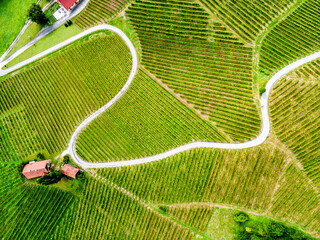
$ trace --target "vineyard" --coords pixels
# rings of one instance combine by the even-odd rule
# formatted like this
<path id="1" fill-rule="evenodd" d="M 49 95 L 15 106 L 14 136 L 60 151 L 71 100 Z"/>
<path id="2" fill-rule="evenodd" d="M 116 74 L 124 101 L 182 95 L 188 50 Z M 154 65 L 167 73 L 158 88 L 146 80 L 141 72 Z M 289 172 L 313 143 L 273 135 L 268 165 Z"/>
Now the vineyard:
<path id="1" fill-rule="evenodd" d="M 313 61 L 293 71 L 275 84 L 269 99 L 271 130 L 265 142 L 253 148 L 231 149 L 196 148 L 156 161 L 130 166 L 121 161 L 136 159 L 162 153 L 182 145 L 195 142 L 242 143 L 256 138 L 261 130 L 261 112 L 258 89 L 266 79 L 290 63 L 320 50 L 319 25 L 320 8 L 317 0 L 244 0 L 90 0 L 84 10 L 72 21 L 82 29 L 105 22 L 123 30 L 137 50 L 138 62 L 118 34 L 103 30 L 92 33 L 31 64 L 0 78 L 0 239 L 30 239 L 67 240 L 71 239 L 168 240 L 226 239 L 235 235 L 236 228 L 224 226 L 221 219 L 226 217 L 253 237 L 244 239 L 281 239 L 281 226 L 276 238 L 268 238 L 262 226 L 247 226 L 234 220 L 235 213 L 246 212 L 257 219 L 268 219 L 271 227 L 273 223 L 320 237 L 320 136 L 320 60 Z M 116 162 L 120 167 L 88 169 L 81 165 L 84 174 L 78 179 L 65 178 L 51 186 L 39 185 L 36 180 L 26 180 L 19 171 L 21 163 L 42 152 L 49 156 L 59 171 L 62 155 L 71 154 L 70 164 L 80 163 L 72 155 L 74 149 L 67 148 L 70 138 L 76 142 L 75 150 L 82 159 L 89 162 Z M 116 96 L 119 92 L 124 94 L 109 108 L 89 123 L 89 116 Z M 81 123 L 87 123 L 81 132 L 75 131 Z M 126 82 L 130 73 L 135 77 L 131 83 Z M 137 66 L 136 76 L 131 73 L 132 65 Z M 313 239 L 297 234 L 295 239 Z M 77 138 L 70 137 L 79 133 Z"/>
<path id="2" fill-rule="evenodd" d="M 264 40 L 262 44 L 259 66 L 261 71 L 265 72 L 267 74 L 271 74 L 292 62 L 319 50 L 320 42 L 318 36 L 320 32 L 318 20 L 320 15 L 319 2 L 316 0 L 307 0 L 300 7 L 284 20 L 274 27 Z"/>
<path id="3" fill-rule="evenodd" d="M 64 150 L 75 127 L 94 111 L 103 105 L 117 93 L 126 80 L 131 69 L 131 56 L 125 44 L 117 35 L 103 32 L 86 37 L 74 45 L 61 50 L 56 54 L 0 80 L 0 110 L 1 134 L 0 145 L 8 150 L 2 151 L 1 159 L 16 155 L 23 158 L 42 149 L 47 149 L 49 153 L 53 153 Z"/>
<path id="4" fill-rule="evenodd" d="M 80 15 L 76 18 L 75 22 L 79 27 L 84 28 L 95 25 L 99 23 L 104 23 L 105 21 L 109 21 L 117 15 L 123 10 L 130 4 L 132 0 L 93 0 L 88 3 L 88 4 L 84 10 L 84 11 L 80 13 Z"/>
<path id="5" fill-rule="evenodd" d="M 102 181 L 97 180 L 93 178 L 89 178 L 87 182 L 85 190 L 81 194 L 76 210 L 71 210 L 70 213 L 75 211 L 75 215 L 71 216 L 72 222 L 69 222 L 70 218 L 68 219 L 69 225 L 65 225 L 61 224 L 62 229 L 59 228 L 54 234 L 53 239 L 65 239 L 62 233 L 66 232 L 70 239 L 159 239 L 194 239 L 193 233 L 187 228 L 180 225 L 152 209 L 110 186 Z"/>
<path id="6" fill-rule="evenodd" d="M 0 212 L 2 220 L 0 227 L 0 239 L 34 239 L 34 235 L 42 239 L 47 239 L 48 235 L 52 234 L 54 229 L 59 221 L 63 218 L 74 198 L 69 192 L 47 187 L 36 185 L 26 185 L 22 182 L 15 165 L 0 164 L 1 175 L 0 178 L 0 196 L 1 200 L 0 205 Z"/>
<path id="7" fill-rule="evenodd" d="M 292 0 L 286 0 L 278 1 L 274 0 L 256 1 L 249 1 L 217 0 L 200 0 L 201 4 L 207 9 L 214 13 L 228 25 L 244 42 L 253 42 L 259 33 L 268 25 L 270 21 L 275 18 L 281 14 L 291 5 L 296 1 Z"/>
<path id="8" fill-rule="evenodd" d="M 316 75 L 320 72 L 319 61 L 315 61 L 310 63 L 294 72 L 288 77 L 280 81 L 275 87 L 270 100 L 271 106 L 271 111 L 272 123 L 275 133 L 279 138 L 283 142 L 290 148 L 302 165 L 304 170 L 313 181 L 317 188 L 320 188 L 320 177 L 319 173 L 320 167 L 320 149 L 319 144 L 320 116 L 319 114 L 320 104 L 319 100 L 320 96 L 319 92 L 320 88 L 319 75 Z"/>
<path id="9" fill-rule="evenodd" d="M 252 48 L 244 46 L 236 37 L 229 32 L 224 24 L 212 20 L 208 14 L 196 3 L 184 0 L 156 1 L 137 0 L 128 8 L 127 14 L 139 37 L 143 53 L 142 62 L 144 66 L 189 103 L 194 108 L 209 118 L 209 120 L 231 137 L 235 142 L 248 140 L 258 135 L 261 125 L 257 107 L 253 99 L 252 80 Z"/>
<path id="10" fill-rule="evenodd" d="M 127 94 L 116 103 L 112 108 L 101 115 L 84 130 L 79 136 L 76 147 L 77 152 L 82 158 L 93 162 L 126 160 L 153 155 L 193 141 L 226 141 L 223 135 L 218 132 L 217 129 L 202 119 L 175 98 L 144 72 L 140 71 L 136 76 Z"/>

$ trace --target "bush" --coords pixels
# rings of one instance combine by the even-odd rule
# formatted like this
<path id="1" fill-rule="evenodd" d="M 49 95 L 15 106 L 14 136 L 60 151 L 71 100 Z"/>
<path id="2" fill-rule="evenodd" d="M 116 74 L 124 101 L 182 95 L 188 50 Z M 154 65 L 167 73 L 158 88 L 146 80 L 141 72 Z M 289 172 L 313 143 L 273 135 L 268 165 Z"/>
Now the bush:
<path id="1" fill-rule="evenodd" d="M 159 208 L 163 213 L 167 213 L 168 207 L 164 205 L 162 206 L 159 207 Z"/>
<path id="2" fill-rule="evenodd" d="M 32 4 L 32 5 L 28 11 L 28 16 L 31 20 L 32 21 L 36 23 L 42 25 L 46 25 L 44 24 L 48 23 L 48 19 L 42 11 L 40 5 L 36 4 Z"/>
<path id="3" fill-rule="evenodd" d="M 60 170 L 56 170 L 56 171 L 51 172 L 48 174 L 43 176 L 37 180 L 38 183 L 43 185 L 47 185 L 59 182 L 61 180 L 62 176 L 62 174 Z"/>
<path id="4" fill-rule="evenodd" d="M 45 158 L 44 154 L 40 153 L 38 153 L 37 156 L 38 159 L 41 160 L 45 160 Z"/>
<path id="5" fill-rule="evenodd" d="M 71 158 L 70 157 L 69 155 L 65 155 L 62 159 L 62 163 L 65 164 L 69 162 Z"/>
<path id="6" fill-rule="evenodd" d="M 238 223 L 243 223 L 248 221 L 249 220 L 249 216 L 245 213 L 243 212 L 239 212 L 235 214 L 234 217 L 234 221 Z"/>
<path id="7" fill-rule="evenodd" d="M 260 96 L 262 96 L 262 95 L 266 90 L 265 86 L 261 87 L 259 90 Z"/>

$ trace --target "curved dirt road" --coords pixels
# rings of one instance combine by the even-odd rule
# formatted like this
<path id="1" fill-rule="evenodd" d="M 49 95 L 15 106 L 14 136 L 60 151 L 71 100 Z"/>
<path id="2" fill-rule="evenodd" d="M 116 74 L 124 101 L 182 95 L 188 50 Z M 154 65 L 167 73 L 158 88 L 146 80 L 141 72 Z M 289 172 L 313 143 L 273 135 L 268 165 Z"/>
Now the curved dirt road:
<path id="1" fill-rule="evenodd" d="M 266 91 L 262 96 L 260 100 L 262 115 L 262 129 L 259 135 L 254 139 L 247 142 L 239 143 L 227 143 L 205 142 L 197 142 L 186 144 L 165 152 L 155 155 L 147 157 L 125 161 L 91 163 L 85 161 L 78 156 L 75 149 L 76 140 L 82 130 L 92 121 L 109 108 L 121 98 L 128 89 L 137 71 L 138 63 L 137 54 L 133 45 L 126 35 L 119 29 L 110 25 L 103 24 L 89 29 L 55 46 L 31 58 L 5 70 L 0 70 L 0 77 L 38 59 L 88 34 L 98 30 L 110 30 L 116 33 L 124 40 L 132 55 L 132 68 L 129 76 L 125 84 L 117 95 L 105 105 L 99 109 L 82 122 L 76 129 L 71 138 L 67 150 L 62 153 L 62 156 L 69 153 L 76 163 L 85 168 L 101 168 L 125 166 L 140 164 L 160 160 L 181 152 L 196 148 L 212 148 L 235 149 L 241 149 L 253 147 L 261 144 L 265 141 L 269 134 L 270 128 L 270 122 L 268 112 L 268 99 L 271 91 L 275 83 L 288 73 L 302 65 L 320 57 L 320 51 L 299 60 L 285 67 L 275 74 L 268 82 L 266 86 Z M 1 62 L 0 67 L 3 66 Z"/>

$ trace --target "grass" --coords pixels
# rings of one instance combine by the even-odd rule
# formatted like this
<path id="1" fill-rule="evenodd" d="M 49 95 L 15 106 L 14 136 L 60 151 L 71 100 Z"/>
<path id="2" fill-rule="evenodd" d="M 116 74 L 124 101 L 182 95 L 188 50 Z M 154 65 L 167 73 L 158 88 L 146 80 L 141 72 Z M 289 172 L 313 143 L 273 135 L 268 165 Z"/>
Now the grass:
<path id="1" fill-rule="evenodd" d="M 41 27 L 39 24 L 35 23 L 31 23 L 31 24 L 26 30 L 19 40 L 12 49 L 7 56 L 9 56 L 17 50 L 23 46 L 35 37 L 41 29 Z"/>
<path id="2" fill-rule="evenodd" d="M 33 56 L 44 51 L 45 50 L 61 42 L 70 38 L 71 37 L 76 35 L 81 32 L 81 29 L 74 24 L 67 28 L 63 25 L 33 45 L 20 55 L 7 64 L 8 67 L 12 66 Z M 28 35 L 27 35 L 23 38 L 27 41 L 28 39 Z M 34 30 L 32 34 L 35 34 Z"/>
<path id="3" fill-rule="evenodd" d="M 0 22 L 0 55 L 2 55 L 10 45 L 15 38 L 21 30 L 24 24 L 27 19 L 27 11 L 36 0 L 0 0 L 0 17 L 1 15 Z"/>
<path id="4" fill-rule="evenodd" d="M 236 239 L 235 236 L 236 238 L 235 231 L 236 233 L 238 227 L 236 223 L 233 219 L 234 215 L 236 212 L 236 210 L 219 208 L 215 208 L 215 210 L 204 233 L 213 239 L 218 240 L 229 240 Z"/>

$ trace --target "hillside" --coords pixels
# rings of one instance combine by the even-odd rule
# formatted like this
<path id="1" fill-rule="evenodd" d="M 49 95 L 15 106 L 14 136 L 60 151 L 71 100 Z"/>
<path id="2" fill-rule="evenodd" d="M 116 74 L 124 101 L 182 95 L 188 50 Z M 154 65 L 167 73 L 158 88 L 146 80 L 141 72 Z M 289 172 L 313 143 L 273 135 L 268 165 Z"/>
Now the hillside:
<path id="1" fill-rule="evenodd" d="M 80 14 L 72 19 L 74 25 L 82 32 L 54 50 L 49 50 L 41 57 L 21 63 L 19 58 L 0 69 L 0 214 L 0 239 L 69 239 L 189 239 L 320 239 L 320 153 L 319 136 L 320 114 L 319 91 L 320 83 L 319 20 L 319 3 L 314 0 L 255 1 L 209 0 L 90 0 Z M 51 186 L 40 185 L 40 181 L 27 179 L 20 173 L 24 163 L 50 158 L 58 172 L 66 162 L 77 167 L 77 180 L 66 176 Z M 0 31 L 0 38 L 11 44 L 13 39 Z M 287 74 L 281 74 L 290 63 L 296 68 Z M 272 88 L 266 84 L 275 77 L 279 77 Z M 85 31 L 96 25 L 102 26 L 89 32 Z M 11 67 L 20 61 L 19 68 Z M 38 52 L 36 44 L 32 48 Z M 312 61 L 305 56 L 313 56 Z M 184 146 L 194 146 L 185 150 Z"/>

